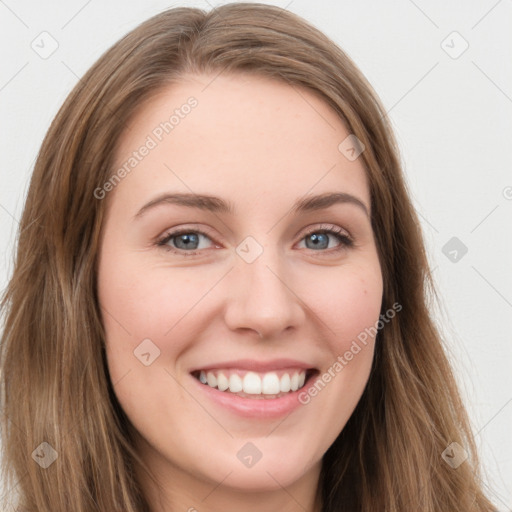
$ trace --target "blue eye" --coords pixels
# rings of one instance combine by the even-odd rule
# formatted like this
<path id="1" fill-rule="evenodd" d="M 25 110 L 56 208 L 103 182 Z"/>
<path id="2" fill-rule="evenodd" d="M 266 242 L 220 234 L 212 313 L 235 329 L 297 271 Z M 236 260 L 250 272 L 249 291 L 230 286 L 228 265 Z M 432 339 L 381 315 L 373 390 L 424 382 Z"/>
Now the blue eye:
<path id="1" fill-rule="evenodd" d="M 169 233 L 156 244 L 162 247 L 166 250 L 187 256 L 197 254 L 194 252 L 189 251 L 198 249 L 197 245 L 200 237 L 210 238 L 206 233 L 196 229 L 197 230 L 181 230 Z M 174 242 L 174 247 L 168 244 L 173 240 Z"/>
<path id="2" fill-rule="evenodd" d="M 316 250 L 320 248 L 328 249 L 329 242 L 329 238 L 335 238 L 340 242 L 340 246 L 334 250 L 339 250 L 346 247 L 350 247 L 352 244 L 352 240 L 341 230 L 335 229 L 316 229 L 306 234 L 304 238 L 306 241 L 306 248 Z M 308 245 L 307 240 L 311 240 L 311 244 Z"/>
<path id="3" fill-rule="evenodd" d="M 307 249 L 317 252 L 336 252 L 353 246 L 353 241 L 347 233 L 342 229 L 336 226 L 331 225 L 327 226 L 323 225 L 304 234 L 301 240 L 306 240 L 306 245 Z M 209 234 L 197 229 L 181 229 L 167 234 L 155 244 L 168 251 L 185 256 L 193 256 L 201 252 L 198 246 L 202 237 L 211 240 Z M 328 251 L 320 249 L 329 249 L 329 242 L 332 237 L 339 242 L 339 245 Z M 311 243 L 307 243 L 309 239 Z"/>
<path id="4" fill-rule="evenodd" d="M 181 233 L 173 236 L 170 238 L 175 239 L 175 244 L 179 250 L 189 249 L 197 249 L 196 245 L 199 243 L 199 238 L 206 235 L 198 232 L 191 232 L 189 233 Z"/>

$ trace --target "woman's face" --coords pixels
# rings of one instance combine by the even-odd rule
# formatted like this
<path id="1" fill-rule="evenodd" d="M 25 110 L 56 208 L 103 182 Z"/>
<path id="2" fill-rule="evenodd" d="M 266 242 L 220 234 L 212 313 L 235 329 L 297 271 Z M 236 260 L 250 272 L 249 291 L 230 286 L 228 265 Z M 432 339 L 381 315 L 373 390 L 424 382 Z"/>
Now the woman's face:
<path id="1" fill-rule="evenodd" d="M 260 491 L 289 486 L 318 474 L 322 456 L 342 430 L 360 398 L 368 378 L 374 350 L 374 339 L 366 334 L 366 344 L 361 343 L 361 333 L 378 322 L 382 296 L 382 276 L 370 220 L 370 195 L 361 157 L 349 149 L 348 131 L 331 108 L 310 92 L 262 77 L 222 74 L 218 76 L 193 76 L 168 88 L 144 106 L 122 138 L 116 155 L 119 183 L 104 186 L 109 207 L 104 226 L 99 263 L 99 298 L 103 313 L 109 372 L 118 400 L 140 436 L 139 449 L 158 475 L 200 480 L 205 486 Z M 338 201 L 312 199 L 339 193 Z"/>

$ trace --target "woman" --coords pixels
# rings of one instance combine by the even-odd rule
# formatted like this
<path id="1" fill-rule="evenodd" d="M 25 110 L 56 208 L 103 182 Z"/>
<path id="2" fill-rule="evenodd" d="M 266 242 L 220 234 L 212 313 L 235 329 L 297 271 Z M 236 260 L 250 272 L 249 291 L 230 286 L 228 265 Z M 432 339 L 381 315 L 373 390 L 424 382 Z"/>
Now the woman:
<path id="1" fill-rule="evenodd" d="M 5 328 L 1 342 L 4 466 L 11 486 L 17 485 L 18 511 L 306 510 L 311 511 L 495 511 L 482 491 L 477 454 L 466 414 L 429 310 L 427 293 L 432 285 L 418 221 L 405 187 L 395 141 L 381 104 L 363 75 L 334 43 L 299 17 L 275 7 L 249 3 L 225 5 L 208 13 L 188 8 L 169 9 L 142 24 L 107 51 L 79 82 L 52 123 L 37 159 L 20 227 L 16 266 L 3 301 Z"/>

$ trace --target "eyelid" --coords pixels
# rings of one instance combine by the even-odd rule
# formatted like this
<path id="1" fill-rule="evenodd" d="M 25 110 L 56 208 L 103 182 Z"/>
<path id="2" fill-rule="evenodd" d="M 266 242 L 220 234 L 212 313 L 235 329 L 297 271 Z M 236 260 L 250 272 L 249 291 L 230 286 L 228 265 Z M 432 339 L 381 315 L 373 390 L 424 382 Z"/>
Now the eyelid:
<path id="1" fill-rule="evenodd" d="M 164 234 L 157 238 L 156 242 L 157 246 L 170 237 L 175 237 L 183 234 L 192 232 L 202 234 L 206 236 L 212 240 L 213 243 L 217 236 L 213 234 L 213 230 L 208 227 L 202 227 L 200 228 L 194 225 L 184 225 L 179 227 L 167 229 Z"/>
<path id="2" fill-rule="evenodd" d="M 346 234 L 346 237 L 352 240 L 352 236 L 346 228 L 342 228 L 336 224 L 324 223 L 318 224 L 314 224 L 305 228 L 299 232 L 298 236 L 300 235 L 302 240 L 302 237 L 313 232 L 322 231 L 333 231 L 339 234 Z"/>

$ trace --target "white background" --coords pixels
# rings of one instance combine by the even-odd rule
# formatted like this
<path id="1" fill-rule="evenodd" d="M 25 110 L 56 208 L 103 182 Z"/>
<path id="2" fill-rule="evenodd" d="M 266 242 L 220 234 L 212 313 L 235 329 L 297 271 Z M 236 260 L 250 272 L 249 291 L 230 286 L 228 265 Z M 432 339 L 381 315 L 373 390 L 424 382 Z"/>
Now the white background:
<path id="1" fill-rule="evenodd" d="M 394 127 L 415 206 L 420 214 L 431 264 L 444 308 L 437 315 L 471 416 L 488 481 L 500 511 L 512 511 L 512 335 L 512 148 L 512 4 L 511 0 L 459 1 L 335 1 L 277 0 L 271 3 L 299 14 L 327 34 L 351 56 L 381 97 Z M 225 2 L 203 1 L 185 2 L 109 0 L 26 1 L 0 0 L 0 43 L 2 49 L 0 67 L 0 289 L 4 288 L 11 271 L 15 235 L 37 151 L 55 113 L 78 80 L 100 55 L 129 30 L 156 13 L 173 6 L 186 5 L 208 9 Z M 44 30 L 50 33 L 60 46 L 45 60 L 30 47 Z M 468 253 L 454 263 L 441 249 L 454 236 L 468 248 Z M 457 58 L 451 58 L 463 49 L 464 39 L 470 47 Z"/>

